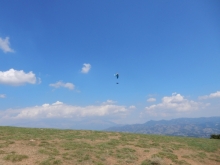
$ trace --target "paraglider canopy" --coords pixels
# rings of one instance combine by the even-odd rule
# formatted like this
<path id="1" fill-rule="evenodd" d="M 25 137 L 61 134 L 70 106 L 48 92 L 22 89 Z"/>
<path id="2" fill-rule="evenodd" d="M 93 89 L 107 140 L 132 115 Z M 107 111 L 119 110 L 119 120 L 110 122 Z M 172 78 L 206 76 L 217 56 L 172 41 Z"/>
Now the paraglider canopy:
<path id="1" fill-rule="evenodd" d="M 119 74 L 117 73 L 113 75 L 118 79 L 119 78 Z"/>
<path id="2" fill-rule="evenodd" d="M 118 79 L 119 78 L 119 74 L 117 73 L 113 75 Z M 118 82 L 115 84 L 120 84 Z"/>

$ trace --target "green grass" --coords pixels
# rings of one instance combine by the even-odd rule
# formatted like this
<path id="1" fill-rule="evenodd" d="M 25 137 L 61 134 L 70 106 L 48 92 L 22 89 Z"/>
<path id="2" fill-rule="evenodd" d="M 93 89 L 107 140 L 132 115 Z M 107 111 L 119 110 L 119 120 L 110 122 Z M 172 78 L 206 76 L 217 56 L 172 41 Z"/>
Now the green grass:
<path id="1" fill-rule="evenodd" d="M 91 149 L 94 147 L 89 144 L 85 142 L 70 141 L 72 142 L 68 141 L 70 142 L 66 142 L 62 144 L 62 147 L 66 150 L 70 150 L 85 149 Z"/>
<path id="2" fill-rule="evenodd" d="M 102 164 L 108 164 L 107 159 L 113 160 L 114 164 L 138 164 L 147 165 L 152 164 L 156 161 L 158 161 L 164 165 L 164 160 L 168 160 L 174 164 L 183 165 L 189 165 L 188 160 L 192 160 L 200 164 L 205 164 L 206 161 L 212 161 L 218 163 L 220 162 L 220 141 L 215 139 L 194 138 L 169 136 L 136 134 L 126 133 L 120 133 L 96 131 L 74 130 L 45 129 L 35 128 L 2 127 L 1 127 L 0 128 L 0 159 L 7 161 L 21 161 L 24 159 L 29 159 L 30 155 L 24 155 L 9 151 L 12 145 L 17 146 L 19 145 L 24 148 L 35 149 L 34 153 L 43 158 L 42 160 L 35 160 L 39 165 L 68 164 L 89 164 L 93 165 Z M 185 149 L 186 153 L 190 150 L 189 154 L 178 155 L 176 154 Z M 143 155 L 147 155 L 150 160 L 143 158 Z"/>
<path id="3" fill-rule="evenodd" d="M 73 160 L 73 155 L 69 154 L 71 153 L 66 152 L 62 154 L 62 158 L 65 160 Z"/>
<path id="4" fill-rule="evenodd" d="M 41 149 L 40 148 L 39 153 L 44 154 L 51 156 L 54 156 L 59 155 L 59 151 L 55 148 L 48 148 L 44 149 Z"/>
<path id="5" fill-rule="evenodd" d="M 115 155 L 118 159 L 123 160 L 127 163 L 132 163 L 136 160 L 138 160 L 138 158 L 136 154 L 136 150 L 129 148 L 120 148 L 122 149 L 117 149 Z"/>
<path id="6" fill-rule="evenodd" d="M 27 159 L 29 157 L 27 155 L 23 155 L 12 153 L 13 154 L 8 154 L 8 155 L 4 157 L 4 160 L 10 161 L 14 162 L 21 161 L 24 159 Z"/>
<path id="7" fill-rule="evenodd" d="M 41 165 L 61 165 L 62 163 L 62 161 L 60 160 L 58 160 L 52 157 L 47 158 L 49 159 L 44 160 L 38 164 Z"/>
<path id="8" fill-rule="evenodd" d="M 179 165 L 192 165 L 184 160 L 175 160 L 174 162 Z"/>
<path id="9" fill-rule="evenodd" d="M 195 155 L 195 156 L 200 158 L 203 159 L 207 158 L 207 157 L 206 153 L 202 152 L 200 152 Z"/>
<path id="10" fill-rule="evenodd" d="M 156 157 L 163 158 L 167 158 L 173 161 L 174 162 L 178 159 L 177 155 L 174 154 L 169 152 L 159 152 L 159 153 L 152 155 L 152 158 Z"/>

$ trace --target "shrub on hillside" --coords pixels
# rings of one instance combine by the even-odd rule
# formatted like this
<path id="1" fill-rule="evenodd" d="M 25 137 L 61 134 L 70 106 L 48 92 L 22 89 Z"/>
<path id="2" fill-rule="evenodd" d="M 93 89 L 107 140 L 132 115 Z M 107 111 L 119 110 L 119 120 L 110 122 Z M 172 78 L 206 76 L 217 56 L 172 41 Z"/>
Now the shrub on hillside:
<path id="1" fill-rule="evenodd" d="M 220 139 L 220 134 L 212 134 L 211 136 L 210 134 L 210 139 Z"/>

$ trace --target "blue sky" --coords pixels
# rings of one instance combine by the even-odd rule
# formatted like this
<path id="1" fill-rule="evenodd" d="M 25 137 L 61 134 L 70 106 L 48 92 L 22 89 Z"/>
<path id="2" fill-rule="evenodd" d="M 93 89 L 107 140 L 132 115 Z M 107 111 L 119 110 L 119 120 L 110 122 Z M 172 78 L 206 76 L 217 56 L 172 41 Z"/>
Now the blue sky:
<path id="1" fill-rule="evenodd" d="M 18 1 L 8 0 L 2 0 L 0 7 L 0 124 L 5 125 L 51 127 L 90 129 L 99 129 L 102 124 L 103 128 L 115 123 L 122 124 L 143 123 L 149 120 L 171 119 L 182 117 L 195 117 L 220 116 L 220 73 L 220 0 L 187 0 L 183 1 L 169 0 L 141 0 L 137 1 L 131 0 L 109 1 L 97 0 L 93 1 L 85 0 L 76 1 L 46 0 L 31 1 L 25 0 Z M 113 75 L 118 72 L 120 76 L 118 80 L 119 84 Z M 94 123 L 94 127 L 90 127 Z"/>

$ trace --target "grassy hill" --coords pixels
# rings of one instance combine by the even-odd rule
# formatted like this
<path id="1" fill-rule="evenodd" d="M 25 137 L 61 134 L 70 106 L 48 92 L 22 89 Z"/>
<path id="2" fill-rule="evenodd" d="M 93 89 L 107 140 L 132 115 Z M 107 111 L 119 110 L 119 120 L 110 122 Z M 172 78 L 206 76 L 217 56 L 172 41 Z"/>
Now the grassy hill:
<path id="1" fill-rule="evenodd" d="M 34 128 L 1 127 L 0 127 L 0 165 L 9 165 L 13 164 L 20 165 L 29 165 L 33 164 L 40 165 L 57 165 L 61 164 L 74 165 L 80 164 L 85 165 L 123 165 L 127 164 L 146 165 L 191 165 L 208 165 L 220 164 L 220 140 L 214 139 L 179 137 L 139 134 L 108 132 L 95 131 L 73 130 L 44 129 Z"/>

